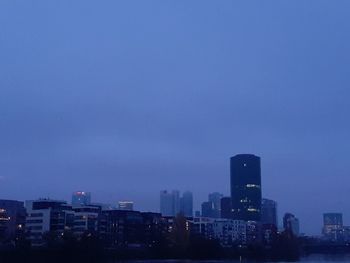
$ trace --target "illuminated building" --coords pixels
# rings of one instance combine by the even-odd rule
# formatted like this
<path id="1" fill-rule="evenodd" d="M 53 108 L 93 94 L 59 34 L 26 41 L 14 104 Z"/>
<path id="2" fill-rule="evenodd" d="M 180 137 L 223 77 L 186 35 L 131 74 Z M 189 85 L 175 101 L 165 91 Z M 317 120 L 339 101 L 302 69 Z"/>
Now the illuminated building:
<path id="1" fill-rule="evenodd" d="M 162 217 L 160 213 L 144 212 L 141 213 L 143 220 L 143 241 L 148 247 L 159 246 L 162 242 L 164 236 L 164 232 L 168 231 L 167 230 L 167 221 L 166 219 Z"/>
<path id="2" fill-rule="evenodd" d="M 28 238 L 33 246 L 40 246 L 45 244 L 43 237 L 45 233 L 49 232 L 59 237 L 63 234 L 65 230 L 72 230 L 74 223 L 74 213 L 71 206 L 64 201 L 53 200 L 47 199 L 41 199 L 35 200 L 26 201 L 26 205 L 27 213 L 25 229 L 28 234 Z"/>
<path id="3" fill-rule="evenodd" d="M 261 176 L 260 157 L 250 154 L 240 154 L 230 158 L 230 169 L 231 187 L 232 209 L 232 213 L 233 219 L 248 221 L 260 221 L 261 217 L 261 203 L 262 199 L 261 188 Z"/>
<path id="4" fill-rule="evenodd" d="M 247 243 L 247 224 L 244 220 L 221 219 L 216 218 L 200 217 L 196 217 L 190 221 L 192 234 L 199 235 L 207 239 L 214 239 L 219 241 L 221 246 L 226 247 L 231 247 L 236 244 L 240 244 L 241 245 Z"/>
<path id="5" fill-rule="evenodd" d="M 25 217 L 26 213 L 23 202 L 12 200 L 0 200 L 0 242 L 3 240 L 10 240 L 12 241 L 24 233 Z"/>
<path id="6" fill-rule="evenodd" d="M 323 236 L 327 239 L 333 241 L 341 241 L 343 238 L 343 218 L 341 213 L 326 213 L 324 214 L 323 215 Z"/>
<path id="7" fill-rule="evenodd" d="M 90 205 L 91 203 L 91 193 L 82 191 L 77 191 L 72 194 L 72 204 L 73 206 L 84 205 Z"/>
<path id="8" fill-rule="evenodd" d="M 135 204 L 131 201 L 119 201 L 118 204 L 118 209 L 121 210 L 128 210 L 132 211 L 133 209 L 133 205 Z"/>
<path id="9" fill-rule="evenodd" d="M 144 233 L 143 218 L 141 212 L 137 211 L 115 210 L 108 210 L 102 211 L 101 228 L 101 236 L 104 241 L 106 246 L 111 247 L 125 247 L 138 245 L 143 243 L 144 237 Z"/>
<path id="10" fill-rule="evenodd" d="M 99 229 L 99 223 L 101 212 L 101 207 L 92 205 L 87 206 L 83 206 L 79 205 L 81 206 L 73 207 L 74 215 L 74 221 L 72 230 L 74 234 L 75 235 L 79 237 L 80 236 L 87 233 L 98 233 Z"/>

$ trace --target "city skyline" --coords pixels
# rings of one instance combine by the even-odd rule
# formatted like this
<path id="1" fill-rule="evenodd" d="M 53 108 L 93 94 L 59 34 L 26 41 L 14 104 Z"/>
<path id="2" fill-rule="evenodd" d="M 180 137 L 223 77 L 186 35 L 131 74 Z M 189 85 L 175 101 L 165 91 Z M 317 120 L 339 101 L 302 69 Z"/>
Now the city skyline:
<path id="1" fill-rule="evenodd" d="M 278 201 L 278 218 L 282 218 L 284 212 L 291 212 L 301 221 L 301 232 L 316 234 L 320 232 L 323 212 L 342 212 L 345 220 L 350 217 L 350 205 L 348 201 L 350 164 L 349 85 L 350 37 L 348 33 L 350 2 L 345 0 L 333 1 L 318 0 L 302 1 L 206 1 L 141 1 L 137 3 L 108 0 L 103 4 L 88 0 L 71 2 L 61 1 L 30 2 L 0 1 L 0 198 L 22 200 L 46 197 L 69 200 L 72 192 L 82 190 L 92 192 L 96 201 L 115 204 L 117 200 L 133 200 L 137 210 L 157 211 L 159 204 L 159 190 L 166 189 L 190 190 L 194 194 L 195 211 L 211 192 L 218 192 L 229 197 L 229 157 L 239 153 L 253 153 L 262 158 L 262 197 Z"/>
<path id="2" fill-rule="evenodd" d="M 112 208 L 117 209 L 121 202 L 130 202 L 134 207 L 134 201 L 129 199 L 129 201 L 112 199 L 106 202 L 103 200 L 94 200 L 92 196 L 93 192 L 89 191 L 73 191 L 69 198 L 65 199 L 65 198 L 45 196 L 24 199 L 22 200 L 14 198 L 12 199 L 18 201 L 38 200 L 38 198 L 44 200 L 62 200 L 66 201 L 71 199 L 71 202 L 68 201 L 67 203 L 71 203 L 72 205 L 83 197 L 84 202 L 81 202 L 81 205 L 86 204 L 92 204 L 101 205 Z M 177 193 L 177 202 L 178 207 L 176 211 L 181 212 L 181 200 L 182 198 L 181 193 L 185 194 L 190 193 L 192 196 L 193 207 L 192 210 L 194 216 L 196 211 L 201 211 L 203 203 L 207 203 L 206 199 L 201 200 L 197 200 L 196 195 L 192 191 L 188 189 L 183 191 L 176 189 L 167 192 L 171 194 Z M 302 221 L 298 227 L 298 232 L 302 234 L 311 235 L 320 235 L 323 230 L 323 224 L 324 219 L 321 217 L 328 213 L 329 214 L 346 214 L 346 211 L 337 210 L 329 210 L 327 211 L 323 211 L 319 218 L 320 223 L 319 230 L 321 231 L 310 232 L 304 231 L 305 227 L 304 228 Z M 295 210 L 286 211 L 277 209 L 277 227 L 282 229 L 284 225 L 283 217 L 290 214 L 289 213 Z M 231 170 L 228 176 L 229 182 L 232 170 L 232 158 L 236 157 L 245 156 L 251 156 L 259 159 L 259 168 L 260 166 L 260 157 L 253 154 L 240 153 L 228 158 L 230 165 Z M 147 212 L 161 212 L 159 205 L 152 206 L 158 208 L 145 208 L 139 207 L 136 203 L 137 210 Z M 220 198 L 226 198 L 225 194 L 220 194 L 223 192 L 211 192 L 206 194 L 209 199 L 213 196 L 219 195 L 223 197 Z M 263 195 L 261 200 L 267 200 L 264 195 L 264 190 L 262 190 Z M 270 200 L 268 201 L 275 201 L 278 205 L 279 201 L 277 200 Z M 238 162 L 245 162 L 247 161 L 242 159 Z M 75 196 L 79 196 L 77 200 L 75 200 Z M 346 219 L 344 224 L 348 224 Z M 86 197 L 88 201 L 86 203 L 85 199 Z M 161 193 L 167 191 L 162 190 Z M 264 175 L 263 177 L 259 180 L 263 180 Z M 1 198 L 7 200 L 11 199 Z M 227 196 L 231 196 L 228 193 Z M 348 221 L 350 222 L 350 218 Z M 159 192 L 158 197 L 159 199 Z"/>
<path id="3" fill-rule="evenodd" d="M 200 201 L 201 205 L 198 208 L 193 205 L 193 194 L 190 190 L 181 191 L 172 189 L 171 191 L 164 190 L 160 191 L 160 208 L 153 210 L 145 210 L 139 207 L 137 210 L 143 212 L 147 212 L 160 213 L 164 216 L 175 216 L 180 213 L 188 217 L 195 216 L 195 212 L 201 210 L 201 216 L 213 218 L 223 218 L 220 214 L 221 210 L 219 206 L 218 215 L 210 211 L 207 215 L 203 215 L 203 205 L 211 202 L 211 209 L 217 209 L 217 201 L 221 206 L 221 198 L 228 198 L 232 200 L 237 197 L 227 197 L 218 192 L 212 192 L 207 194 L 209 202 L 204 200 Z M 278 200 L 265 199 L 263 195 L 260 201 L 260 214 L 264 210 L 263 205 L 267 204 L 266 208 L 269 214 L 265 214 L 270 218 L 265 222 L 264 215 L 252 218 L 246 215 L 240 215 L 233 213 L 228 218 L 239 220 L 255 220 L 270 224 L 276 220 L 276 227 L 280 229 L 287 228 L 286 218 L 292 218 L 298 221 L 296 226 L 293 220 L 290 227 L 295 234 L 317 235 L 324 234 L 326 215 L 330 215 L 335 217 L 339 216 L 341 221 L 339 229 L 343 226 L 343 211 L 331 211 L 323 212 L 323 225 L 320 233 L 309 233 L 301 231 L 302 225 L 294 215 L 288 211 L 280 211 L 277 208 Z M 261 196 L 261 184 L 260 157 L 253 154 L 241 153 L 229 158 L 230 162 L 230 172 L 231 192 L 235 187 L 232 180 L 233 175 L 236 177 L 235 184 L 246 186 L 247 181 L 253 180 L 257 184 Z M 67 203 L 77 207 L 87 205 L 104 207 L 108 209 L 130 210 L 134 210 L 134 201 L 130 200 L 120 200 L 116 203 L 115 200 L 111 203 L 98 202 L 92 199 L 92 195 L 90 191 L 74 191 L 71 195 L 71 201 L 70 203 L 60 198 L 39 198 L 20 200 L 15 199 L 14 202 L 20 201 L 31 202 L 35 200 L 67 202 Z M 164 194 L 169 196 L 172 200 L 170 200 L 169 209 L 173 211 L 169 213 L 167 207 L 162 213 L 162 201 Z M 184 213 L 189 208 L 185 208 L 183 199 L 190 194 L 190 205 L 190 213 Z M 242 198 L 248 194 L 244 192 L 239 192 L 238 199 Z M 253 201 L 254 207 L 257 207 L 255 201 Z M 349 227 L 345 226 L 347 232 Z M 241 170 L 240 166 L 245 167 Z M 242 177 L 241 180 L 237 178 Z M 249 178 L 243 178 L 247 176 Z M 283 217 L 279 215 L 285 215 Z"/>

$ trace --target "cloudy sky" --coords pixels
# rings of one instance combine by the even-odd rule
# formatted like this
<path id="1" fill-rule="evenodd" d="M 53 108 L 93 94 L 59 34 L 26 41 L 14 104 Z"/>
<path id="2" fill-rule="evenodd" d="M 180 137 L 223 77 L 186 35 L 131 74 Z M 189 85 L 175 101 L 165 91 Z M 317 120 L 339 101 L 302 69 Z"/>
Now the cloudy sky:
<path id="1" fill-rule="evenodd" d="M 114 203 L 120 199 L 133 199 L 138 210 L 158 210 L 160 189 L 190 190 L 194 192 L 196 207 L 214 190 L 229 195 L 229 157 L 238 153 L 253 153 L 262 157 L 263 195 L 278 201 L 280 218 L 284 212 L 293 212 L 300 218 L 302 231 L 313 234 L 320 233 L 323 212 L 334 211 L 344 212 L 344 222 L 350 225 L 350 124 L 349 120 L 350 110 L 350 2 L 346 0 L 274 1 L 208 1 L 204 0 L 156 1 L 25 1 L 5 0 L 0 2 L 0 198 L 24 200 L 41 197 L 68 199 L 73 190 L 92 191 L 94 201 Z"/>

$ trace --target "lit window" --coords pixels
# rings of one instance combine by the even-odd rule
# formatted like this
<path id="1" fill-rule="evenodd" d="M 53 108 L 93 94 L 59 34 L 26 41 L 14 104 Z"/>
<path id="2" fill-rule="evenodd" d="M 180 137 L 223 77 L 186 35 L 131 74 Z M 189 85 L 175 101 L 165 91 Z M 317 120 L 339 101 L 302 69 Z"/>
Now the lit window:
<path id="1" fill-rule="evenodd" d="M 260 185 L 252 184 L 247 184 L 246 187 L 249 188 L 260 188 Z"/>
<path id="2" fill-rule="evenodd" d="M 248 199 L 246 197 L 245 199 L 241 199 L 240 202 L 243 203 L 247 203 L 248 201 Z"/>

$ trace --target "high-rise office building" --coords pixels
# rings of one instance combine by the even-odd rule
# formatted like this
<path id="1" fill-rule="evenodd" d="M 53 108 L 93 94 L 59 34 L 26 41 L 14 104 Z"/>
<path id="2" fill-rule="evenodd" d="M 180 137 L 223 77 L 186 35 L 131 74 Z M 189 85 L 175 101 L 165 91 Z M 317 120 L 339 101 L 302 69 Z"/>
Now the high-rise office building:
<path id="1" fill-rule="evenodd" d="M 180 212 L 183 213 L 184 216 L 188 217 L 192 217 L 193 215 L 193 196 L 192 192 L 188 191 L 184 192 L 180 200 L 181 208 L 180 207 Z"/>
<path id="2" fill-rule="evenodd" d="M 173 211 L 174 216 L 175 216 L 180 213 L 180 206 L 181 208 L 180 199 L 180 192 L 178 190 L 174 190 L 172 191 L 173 199 L 173 209 L 174 213 Z"/>
<path id="3" fill-rule="evenodd" d="M 119 201 L 118 204 L 118 209 L 121 210 L 125 210 L 132 211 L 133 209 L 133 205 L 134 205 L 133 201 Z"/>
<path id="4" fill-rule="evenodd" d="M 163 216 L 176 216 L 179 212 L 180 214 L 180 192 L 176 190 L 171 191 L 173 192 L 169 192 L 166 190 L 164 190 L 160 192 L 160 211 Z"/>
<path id="5" fill-rule="evenodd" d="M 267 225 L 273 225 L 276 227 L 278 227 L 277 218 L 277 202 L 274 201 L 269 199 L 262 199 L 261 214 L 261 223 Z"/>
<path id="6" fill-rule="evenodd" d="M 212 193 L 210 193 L 208 197 L 208 201 L 211 202 L 212 202 L 213 211 L 212 213 L 214 218 L 220 218 L 221 214 L 221 199 L 223 198 L 223 194 L 216 192 Z"/>
<path id="7" fill-rule="evenodd" d="M 260 221 L 261 217 L 261 204 L 262 200 L 261 185 L 261 174 L 260 157 L 250 154 L 239 154 L 230 158 L 231 191 L 233 219 L 249 221 Z"/>
<path id="8" fill-rule="evenodd" d="M 217 192 L 213 192 L 215 193 L 210 193 L 208 196 L 208 201 L 202 203 L 201 207 L 202 209 L 202 216 L 205 217 L 216 218 L 220 218 L 221 216 L 221 200 L 223 196 L 223 195 Z"/>
<path id="9" fill-rule="evenodd" d="M 82 191 L 77 191 L 72 194 L 72 205 L 75 206 L 86 205 L 90 205 L 91 203 L 91 193 Z"/>
<path id="10" fill-rule="evenodd" d="M 26 201 L 26 208 L 27 212 L 25 228 L 29 239 L 34 247 L 35 246 L 43 245 L 45 242 L 44 237 L 45 233 L 50 231 L 54 233 L 58 236 L 62 235 L 66 230 L 72 230 L 74 226 L 74 211 L 72 210 L 72 206 L 68 205 L 65 201 L 52 200 L 48 199 L 40 199 L 38 200 L 32 200 Z"/>
<path id="11" fill-rule="evenodd" d="M 168 192 L 167 190 L 164 190 L 160 192 L 160 213 L 164 216 L 174 216 L 174 199 L 172 193 Z"/>
<path id="12" fill-rule="evenodd" d="M 214 218 L 214 213 L 213 204 L 212 202 L 206 201 L 207 202 L 203 202 L 201 206 L 201 213 L 202 217 L 205 217 Z"/>
<path id="13" fill-rule="evenodd" d="M 298 236 L 299 236 L 300 226 L 299 227 L 299 222 L 298 218 L 294 217 L 296 216 L 290 213 L 286 213 L 283 218 L 283 226 L 285 230 L 293 233 L 293 235 Z"/>
<path id="14" fill-rule="evenodd" d="M 334 241 L 339 241 L 343 239 L 343 218 L 341 213 L 326 213 L 324 214 L 323 215 L 323 230 L 322 228 L 323 235 L 326 239 Z"/>
<path id="15" fill-rule="evenodd" d="M 221 218 L 230 219 L 232 219 L 232 201 L 231 197 L 224 197 L 222 198 L 221 199 Z"/>

